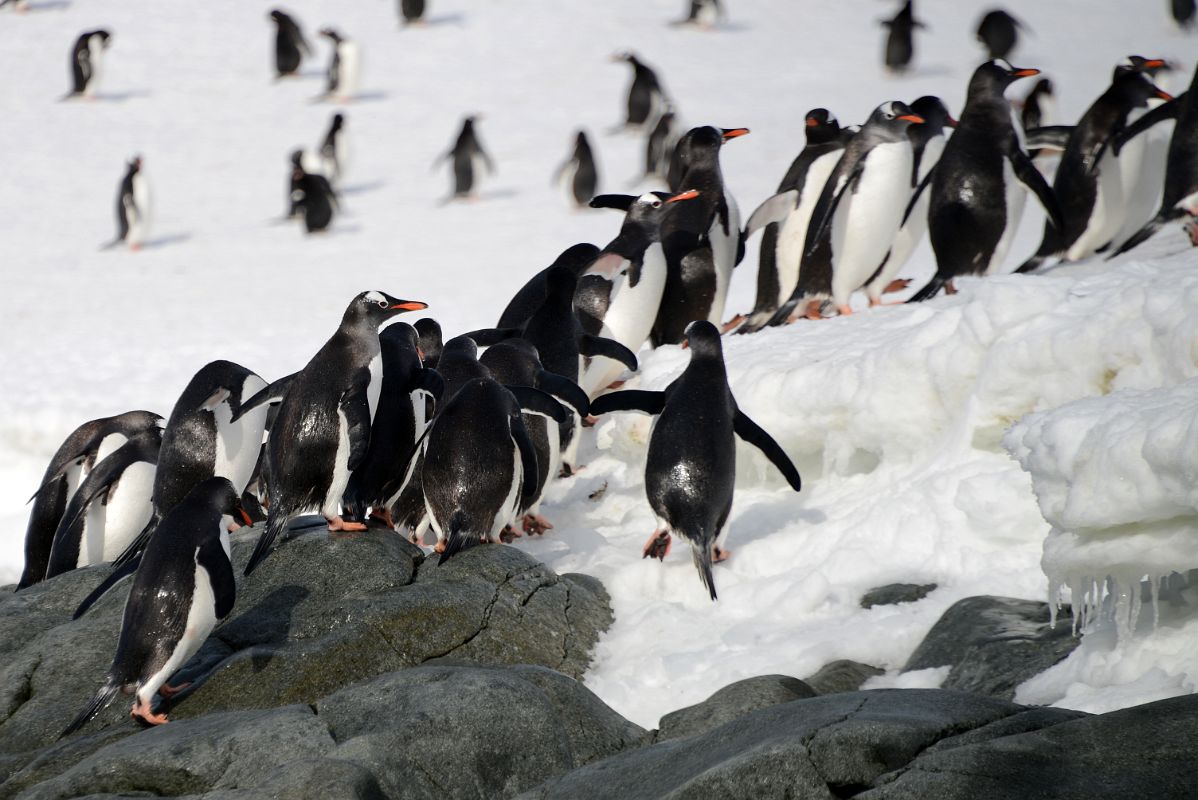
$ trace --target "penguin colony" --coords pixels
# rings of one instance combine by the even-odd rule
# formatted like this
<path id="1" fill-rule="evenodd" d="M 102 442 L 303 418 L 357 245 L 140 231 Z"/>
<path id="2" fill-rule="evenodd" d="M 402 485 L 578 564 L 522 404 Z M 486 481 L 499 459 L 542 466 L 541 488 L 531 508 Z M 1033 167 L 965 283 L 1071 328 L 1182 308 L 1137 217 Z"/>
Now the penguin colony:
<path id="1" fill-rule="evenodd" d="M 630 51 L 612 57 L 633 69 L 624 118 L 614 130 L 646 136 L 643 176 L 669 188 L 638 195 L 601 194 L 593 141 L 581 129 L 555 175 L 569 204 L 622 212 L 623 220 L 607 245 L 574 244 L 519 289 L 493 325 L 445 339 L 435 320 L 395 321 L 428 306 L 371 289 L 351 299 L 337 328 L 301 371 L 268 381 L 241 365 L 217 359 L 199 369 L 166 419 L 143 409 L 83 423 L 62 442 L 33 497 L 18 591 L 69 570 L 110 561 L 118 568 L 81 603 L 76 618 L 126 578 L 133 577 L 114 659 L 102 686 L 62 735 L 81 728 L 120 691 L 136 695 L 131 715 L 151 725 L 168 721 L 153 704 L 187 688 L 168 683 L 237 602 L 228 533 L 264 521 L 244 575 L 259 569 L 299 515 L 317 511 L 332 532 L 364 530 L 369 519 L 421 543 L 431 527 L 441 563 L 468 547 L 546 533 L 554 525 L 539 512 L 547 485 L 578 470 L 578 442 L 599 415 L 634 411 L 654 416 L 643 481 L 657 522 L 642 555 L 665 560 L 675 535 L 684 541 L 711 600 L 718 598 L 713 565 L 731 555 L 725 541 L 734 491 L 736 437 L 760 450 L 795 492 L 802 488 L 798 470 L 778 443 L 738 408 L 724 365 L 721 335 L 852 313 L 850 297 L 863 290 L 871 307 L 909 284 L 898 276 L 926 230 L 936 256 L 936 276 L 907 302 L 927 300 L 962 276 L 1000 272 L 1030 191 L 1048 215 L 1042 244 L 1019 271 L 1133 249 L 1169 222 L 1180 221 L 1198 246 L 1198 71 L 1189 90 L 1174 99 L 1153 81 L 1170 63 L 1135 55 L 1114 66 L 1110 85 L 1074 126 L 1052 125 L 1053 84 L 1045 77 L 1025 94 L 1018 119 L 1005 93 L 1014 82 L 1039 74 L 1006 61 L 1025 25 L 999 8 L 983 15 L 976 33 L 989 58 L 974 71 L 957 119 L 937 96 L 882 102 L 860 126 L 843 126 L 828 108 L 813 108 L 805 117 L 806 145 L 745 224 L 722 175 L 719 152 L 749 130 L 702 125 L 684 130 L 657 71 Z M 348 164 L 345 113 L 337 112 L 314 152 L 292 152 L 287 211 L 311 233 L 327 230 L 338 207 L 337 190 Z M 472 115 L 440 160 L 451 163 L 451 198 L 476 198 L 480 179 L 495 170 Z M 137 250 L 146 240 L 151 207 L 140 155 L 130 159 L 117 196 L 118 243 Z M 623 388 L 644 345 L 688 347 L 688 367 L 661 392 Z M 361 52 L 343 32 L 328 26 L 319 33 L 333 44 L 324 99 L 352 100 L 360 85 Z M 72 97 L 94 98 L 109 31 L 81 33 L 71 52 Z M 762 233 L 755 307 L 726 321 L 727 289 L 750 236 Z M 907 0 L 885 25 L 884 67 L 902 73 L 915 61 L 914 32 L 924 26 Z M 274 9 L 276 79 L 294 75 L 313 51 L 294 17 Z M 710 28 L 725 19 L 720 1 L 689 2 L 682 24 Z M 400 0 L 401 25 L 422 25 L 425 3 Z M 1051 185 L 1034 158 L 1060 153 Z M 1192 23 L 1193 2 L 1171 3 L 1178 25 Z"/>

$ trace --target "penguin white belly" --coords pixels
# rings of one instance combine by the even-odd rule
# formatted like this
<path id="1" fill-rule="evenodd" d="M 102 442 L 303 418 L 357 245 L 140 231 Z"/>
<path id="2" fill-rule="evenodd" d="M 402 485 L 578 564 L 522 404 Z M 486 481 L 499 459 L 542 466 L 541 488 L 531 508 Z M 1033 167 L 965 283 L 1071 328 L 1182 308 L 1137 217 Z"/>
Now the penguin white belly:
<path id="1" fill-rule="evenodd" d="M 524 477 L 520 452 L 513 438 L 512 443 L 513 456 L 512 481 L 507 496 L 498 510 L 487 535 L 488 540 L 492 542 L 498 542 L 500 533 L 507 525 L 514 523 L 519 509 L 519 501 Z M 537 476 L 528 476 L 530 480 L 535 480 Z"/>
<path id="2" fill-rule="evenodd" d="M 83 95 L 90 98 L 95 96 L 100 80 L 102 72 L 103 50 L 103 39 L 96 34 L 88 38 L 88 57 L 90 72 Z"/>
<path id="3" fill-rule="evenodd" d="M 741 227 L 741 219 L 738 207 L 732 195 L 725 188 L 724 195 L 728 213 L 728 230 L 726 234 L 717 214 L 709 233 L 709 237 L 716 273 L 716 292 L 707 319 L 718 327 L 722 324 L 725 305 L 733 270 L 735 266 Z"/>
<path id="4" fill-rule="evenodd" d="M 1096 197 L 1085 229 L 1065 253 L 1065 260 L 1076 261 L 1089 257 L 1114 237 L 1123 222 L 1124 203 L 1121 169 L 1117 159 L 1113 158 L 1108 150 L 1100 160 L 1095 178 L 1096 186 Z"/>
<path id="5" fill-rule="evenodd" d="M 269 408 L 265 403 L 247 413 L 235 423 L 231 422 L 232 411 L 227 401 L 218 404 L 213 412 L 216 430 L 216 454 L 214 475 L 227 478 L 239 494 L 245 491 L 257 462 Z M 258 375 L 248 375 L 243 383 L 240 396 L 244 402 L 267 385 Z"/>
<path id="6" fill-rule="evenodd" d="M 572 159 L 560 171 L 558 178 L 559 190 L 568 204 L 575 205 L 576 203 L 573 192 L 573 184 L 574 178 L 578 171 L 579 165 L 577 161 Z"/>
<path id="7" fill-rule="evenodd" d="M 133 247 L 141 244 L 147 239 L 150 223 L 150 192 L 147 180 L 139 172 L 133 176 L 132 185 L 132 202 L 126 205 L 126 210 L 129 221 L 129 230 L 126 240 Z"/>
<path id="8" fill-rule="evenodd" d="M 910 178 L 913 167 L 912 149 L 908 142 L 878 144 L 868 153 L 855 191 L 847 189 L 834 216 L 832 236 L 833 264 L 832 289 L 834 302 L 839 306 L 847 305 L 852 292 L 865 284 L 878 268 L 890 247 L 901 222 L 906 203 L 901 200 L 910 196 Z"/>
<path id="9" fill-rule="evenodd" d="M 614 296 L 609 305 L 601 335 L 618 341 L 634 353 L 638 352 L 647 340 L 664 292 L 667 272 L 665 258 L 660 244 L 654 242 L 643 252 L 640 279 L 634 287 L 625 275 L 613 290 Z M 612 384 L 625 369 L 622 363 L 606 358 L 594 358 L 581 377 L 580 384 L 590 397 Z"/>
<path id="10" fill-rule="evenodd" d="M 106 509 L 98 497 L 96 500 L 90 503 L 85 513 L 83 528 L 81 532 L 76 568 L 82 568 L 102 561 Z"/>
<path id="11" fill-rule="evenodd" d="M 1114 238 L 1115 243 L 1121 243 L 1137 232 L 1153 217 L 1160 206 L 1166 170 L 1169 144 L 1175 124 L 1172 120 L 1155 126 L 1148 132 L 1131 140 L 1120 152 L 1119 161 L 1123 165 L 1128 149 L 1138 145 L 1142 147 L 1138 167 L 1133 171 L 1129 168 L 1122 171 L 1126 193 L 1126 209 L 1122 226 Z"/>
<path id="12" fill-rule="evenodd" d="M 70 463 L 64 472 L 63 477 L 66 487 L 64 506 L 69 503 L 85 475 L 82 458 Z"/>
<path id="13" fill-rule="evenodd" d="M 121 433 L 112 433 L 103 437 L 97 449 L 94 464 L 97 464 L 128 441 L 128 437 Z"/>
<path id="14" fill-rule="evenodd" d="M 194 587 L 183 632 L 166 663 L 160 670 L 138 686 L 137 698 L 148 703 L 163 684 L 190 660 L 204 643 L 216 625 L 214 590 L 207 571 L 196 562 Z"/>
<path id="15" fill-rule="evenodd" d="M 359 89 L 361 60 L 359 47 L 355 42 L 343 41 L 337 48 L 340 57 L 337 94 L 340 98 L 345 99 L 353 97 Z"/>
<path id="16" fill-rule="evenodd" d="M 811 216 L 830 175 L 843 154 L 841 149 L 819 157 L 809 165 L 801 194 L 795 207 L 782 224 L 777 240 L 775 261 L 779 285 L 777 302 L 779 306 L 788 300 L 798 282 L 804 246 Z"/>
<path id="17" fill-rule="evenodd" d="M 1002 158 L 1006 218 L 1005 227 L 1002 233 L 983 274 L 988 275 L 995 274 L 1002 264 L 1018 229 L 1026 199 L 1027 190 L 1016 178 L 1009 159 Z"/>
<path id="18" fill-rule="evenodd" d="M 123 471 L 119 481 L 109 492 L 104 508 L 104 520 L 102 541 L 88 541 L 89 556 L 95 554 L 90 563 L 110 562 L 123 553 L 150 520 L 153 512 L 152 497 L 156 466 L 147 462 L 140 461 L 132 464 Z"/>
<path id="19" fill-rule="evenodd" d="M 349 479 L 350 473 L 348 466 L 348 460 L 350 452 L 350 442 L 348 421 L 343 411 L 339 407 L 336 412 L 338 427 L 338 438 L 336 450 L 333 459 L 331 476 L 329 489 L 319 509 L 320 513 L 329 518 L 338 516 L 340 512 L 340 503 Z"/>
<path id="20" fill-rule="evenodd" d="M 719 18 L 719 9 L 717 4 L 712 0 L 706 0 L 700 3 L 695 20 L 699 25 L 706 27 L 710 27 L 715 25 Z"/>

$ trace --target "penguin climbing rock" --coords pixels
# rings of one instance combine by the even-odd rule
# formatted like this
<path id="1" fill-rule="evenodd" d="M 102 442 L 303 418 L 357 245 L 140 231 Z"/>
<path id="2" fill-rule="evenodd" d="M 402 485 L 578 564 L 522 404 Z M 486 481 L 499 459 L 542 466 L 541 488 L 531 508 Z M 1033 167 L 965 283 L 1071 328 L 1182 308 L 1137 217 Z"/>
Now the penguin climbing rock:
<path id="1" fill-rule="evenodd" d="M 1018 226 L 1026 196 L 1024 187 L 1033 191 L 1051 219 L 1060 227 L 1062 214 L 1052 191 L 1023 148 L 1004 91 L 1014 80 L 1039 74 L 1036 69 L 1016 69 L 1001 59 L 985 62 L 975 70 L 970 81 L 965 105 L 953 134 L 945 146 L 937 165 L 917 190 L 907 209 L 915 207 L 921 191 L 931 191 L 928 210 L 928 229 L 938 268 L 932 280 L 909 300 L 916 303 L 934 296 L 957 276 L 994 273 L 1001 266 Z"/>
<path id="2" fill-rule="evenodd" d="M 663 391 L 618 391 L 597 398 L 590 407 L 594 415 L 618 411 L 640 411 L 658 416 L 651 432 L 645 476 L 645 491 L 659 524 L 644 548 L 644 556 L 665 559 L 672 534 L 677 534 L 691 545 L 694 564 L 713 601 L 717 598 L 711 564 L 729 557 L 724 541 L 733 498 L 736 456 L 734 435 L 759 448 L 797 492 L 801 487 L 801 479 L 792 461 L 771 437 L 738 408 L 727 381 L 719 330 L 708 321 L 692 322 L 685 334 L 692 354 L 687 368 Z"/>
<path id="3" fill-rule="evenodd" d="M 477 185 L 483 171 L 490 175 L 495 173 L 495 167 L 491 158 L 481 145 L 475 130 L 475 122 L 480 118 L 476 115 L 466 117 L 453 146 L 437 160 L 437 164 L 444 160 L 452 160 L 453 184 L 452 197 L 456 198 L 473 197 L 477 196 Z"/>
<path id="4" fill-rule="evenodd" d="M 635 198 L 627 195 L 601 195 L 590 201 L 593 207 L 614 208 L 626 211 L 619 235 L 607 245 L 578 279 L 573 300 L 574 310 L 584 332 L 616 341 L 635 354 L 647 340 L 665 289 L 667 267 L 660 239 L 661 222 L 674 203 L 694 200 L 700 193 L 690 190 L 675 194 L 651 192 Z M 623 372 L 624 365 L 609 359 L 594 359 L 587 362 L 581 373 L 578 384 L 593 398 Z"/>
<path id="5" fill-rule="evenodd" d="M 674 25 L 691 25 L 706 29 L 710 29 L 723 19 L 724 13 L 720 0 L 689 0 L 686 17 L 678 21 Z"/>
<path id="6" fill-rule="evenodd" d="M 1093 255 L 1107 246 L 1119 231 L 1126 215 L 1125 192 L 1118 156 L 1109 145 L 1126 126 L 1129 115 L 1136 109 L 1146 109 L 1150 98 L 1173 99 L 1136 69 L 1119 67 L 1108 89 L 1092 104 L 1072 130 L 1054 177 L 1053 190 L 1061 209 L 1063 228 L 1046 223 L 1041 243 L 1035 254 L 1018 268 L 1018 273 L 1034 270 L 1050 258 L 1059 257 L 1065 261 L 1078 261 Z"/>
<path id="7" fill-rule="evenodd" d="M 762 230 L 755 306 L 736 332 L 751 333 L 765 326 L 783 303 L 789 299 L 798 281 L 808 223 L 828 177 L 840 159 L 852 133 L 840 127 L 838 121 L 827 109 L 816 108 L 805 115 L 806 146 L 793 162 L 778 186 L 777 193 L 762 203 L 749 218 L 744 235 L 746 240 L 758 230 Z"/>
<path id="8" fill-rule="evenodd" d="M 131 250 L 138 251 L 147 239 L 151 220 L 151 198 L 148 183 L 142 170 L 143 162 L 141 156 L 136 156 L 128 162 L 126 172 L 119 186 L 116 204 L 117 234 L 111 246 L 124 242 Z"/>
<path id="9" fill-rule="evenodd" d="M 559 167 L 555 174 L 555 181 L 560 183 L 569 202 L 584 208 L 597 191 L 598 183 L 597 169 L 590 144 L 584 131 L 579 130 L 576 135 L 574 148 L 570 158 Z"/>
<path id="10" fill-rule="evenodd" d="M 103 57 L 112 40 L 112 35 L 107 30 L 99 29 L 81 33 L 72 47 L 71 60 L 72 90 L 67 97 L 80 97 L 93 98 L 101 77 Z"/>
<path id="11" fill-rule="evenodd" d="M 166 682 L 196 654 L 218 622 L 226 618 L 233 609 L 236 591 L 227 534 L 228 523 L 233 515 L 248 523 L 235 490 L 227 480 L 213 477 L 195 487 L 160 523 L 161 534 L 150 540 L 137 571 L 125 607 L 116 652 L 103 685 L 79 715 L 63 731 L 60 738 L 78 730 L 108 704 L 119 691 L 136 694 L 131 716 L 152 725 L 168 722 L 165 713 L 154 713 L 151 703 L 156 692 L 167 699 L 187 686 L 171 686 Z"/>
<path id="12" fill-rule="evenodd" d="M 379 340 L 379 325 L 397 314 L 427 308 L 425 303 L 398 299 L 379 291 L 369 291 L 360 294 L 348 305 L 337 331 L 299 373 L 284 381 L 276 381 L 242 406 L 243 415 L 262 403 L 280 403 L 268 442 L 270 504 L 268 521 L 245 570 L 248 576 L 268 554 L 272 545 L 294 515 L 315 509 L 328 518 L 330 530 L 360 530 L 364 526 L 344 523 L 338 510 L 351 472 L 361 464 L 369 448 L 370 429 L 381 389 L 382 356 Z"/>
<path id="13" fill-rule="evenodd" d="M 888 71 L 896 73 L 906 72 L 914 55 L 913 34 L 914 29 L 927 27 L 922 22 L 914 19 L 913 0 L 907 0 L 899 11 L 892 19 L 882 21 L 881 24 L 888 29 L 885 45 L 884 64 Z"/>
<path id="14" fill-rule="evenodd" d="M 655 124 L 670 102 L 655 71 L 643 62 L 632 52 L 625 52 L 612 56 L 612 60 L 617 62 L 622 61 L 627 63 L 633 68 L 633 79 L 628 91 L 625 120 L 621 127 L 625 129 L 651 128 Z"/>
<path id="15" fill-rule="evenodd" d="M 273 9 L 268 16 L 276 24 L 275 53 L 275 65 L 278 78 L 294 75 L 298 70 L 304 56 L 311 54 L 311 49 L 304 37 L 299 24 L 289 15 L 278 9 Z"/>
<path id="16" fill-rule="evenodd" d="M 671 158 L 680 136 L 678 118 L 675 111 L 668 107 L 654 126 L 646 140 L 646 153 L 643 179 L 651 179 L 668 180 Z"/>
<path id="17" fill-rule="evenodd" d="M 331 184 L 335 186 L 339 184 L 343 177 L 348 164 L 349 156 L 349 150 L 345 128 L 345 118 L 343 113 L 338 112 L 333 115 L 329 128 L 319 147 L 319 152 L 322 162 L 323 172 Z"/>
<path id="18" fill-rule="evenodd" d="M 1006 58 L 1014 49 L 1018 40 L 1018 30 L 1022 27 L 1018 20 L 1007 12 L 1000 9 L 995 9 L 986 13 L 980 21 L 977 30 L 977 39 L 987 50 L 988 58 Z"/>
<path id="19" fill-rule="evenodd" d="M 724 143 L 749 132 L 747 128 L 724 129 L 706 126 L 691 129 L 680 141 L 674 155 L 679 165 L 679 185 L 699 193 L 695 201 L 676 205 L 661 223 L 661 238 L 668 269 L 666 288 L 650 338 L 654 346 L 680 343 L 686 325 L 697 319 L 707 319 L 718 325 L 722 318 L 733 269 L 743 257 L 739 210 L 735 200 L 725 186 L 719 160 L 719 152 Z"/>
<path id="20" fill-rule="evenodd" d="M 40 486 L 30 499 L 33 504 L 25 538 L 25 564 L 17 586 L 18 591 L 39 582 L 44 579 L 56 530 L 71 499 L 99 458 L 113 452 L 126 442 L 143 432 L 161 426 L 162 416 L 148 411 L 139 410 L 85 422 L 74 430 L 61 444 L 48 464 Z"/>
<path id="21" fill-rule="evenodd" d="M 360 50 L 357 43 L 347 38 L 335 29 L 327 27 L 320 30 L 319 34 L 330 40 L 333 50 L 327 72 L 326 97 L 344 102 L 353 98 L 359 88 L 361 60 Z"/>
<path id="22" fill-rule="evenodd" d="M 424 21 L 423 17 L 426 12 L 426 4 L 425 0 L 399 0 L 399 10 L 402 26 L 415 25 L 423 25 Z"/>
<path id="23" fill-rule="evenodd" d="M 47 578 L 81 567 L 114 560 L 128 548 L 150 520 L 153 511 L 152 496 L 163 431 L 155 425 L 137 435 L 97 462 L 71 498 L 56 531 L 46 573 Z"/>
<path id="24" fill-rule="evenodd" d="M 306 171 L 302 164 L 296 164 L 293 154 L 292 181 L 292 216 L 302 213 L 306 232 L 310 234 L 327 230 L 339 205 L 335 191 L 329 181 L 322 175 Z"/>
<path id="25" fill-rule="evenodd" d="M 544 303 L 548 293 L 547 284 L 549 274 L 556 268 L 561 267 L 568 270 L 577 277 L 594 261 L 600 251 L 595 245 L 588 243 L 581 243 L 569 247 L 558 256 L 552 264 L 534 275 L 513 297 L 501 314 L 497 324 L 497 328 L 522 328 L 532 316 Z"/>

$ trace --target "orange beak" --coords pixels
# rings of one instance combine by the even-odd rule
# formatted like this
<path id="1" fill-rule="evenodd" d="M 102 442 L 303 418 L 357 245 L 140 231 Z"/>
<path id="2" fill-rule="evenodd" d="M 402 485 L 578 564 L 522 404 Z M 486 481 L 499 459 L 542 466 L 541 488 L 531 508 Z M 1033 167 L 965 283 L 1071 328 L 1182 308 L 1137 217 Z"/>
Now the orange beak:
<path id="1" fill-rule="evenodd" d="M 1161 59 L 1148 59 L 1143 64 L 1143 68 L 1150 69 L 1158 69 L 1166 66 L 1165 60 Z"/>
<path id="2" fill-rule="evenodd" d="M 243 508 L 239 506 L 237 510 L 241 518 L 246 526 L 251 527 L 253 526 L 253 522 L 251 518 L 248 514 Z"/>
<path id="3" fill-rule="evenodd" d="M 1013 72 L 1013 76 L 1019 78 L 1035 76 L 1040 74 L 1040 70 L 1032 68 L 1026 68 L 1024 69 L 1019 69 Z"/>
<path id="4" fill-rule="evenodd" d="M 817 119 L 811 118 L 806 118 L 806 127 L 816 127 L 819 123 Z"/>
<path id="5" fill-rule="evenodd" d="M 681 192 L 665 201 L 668 203 L 672 203 L 677 201 L 688 200 L 698 197 L 700 193 L 696 190 L 691 189 Z"/>
<path id="6" fill-rule="evenodd" d="M 908 115 L 902 115 L 898 117 L 898 119 L 906 121 L 917 124 L 925 122 L 924 118 L 914 114 L 910 114 Z"/>
<path id="7" fill-rule="evenodd" d="M 401 303 L 390 306 L 391 309 L 398 309 L 410 311 L 416 311 L 428 308 L 427 304 L 417 301 L 406 301 Z"/>
<path id="8" fill-rule="evenodd" d="M 950 116 L 947 119 L 948 123 L 951 128 L 956 128 L 958 125 L 958 120 Z"/>
<path id="9" fill-rule="evenodd" d="M 1170 101 L 1174 99 L 1174 97 L 1168 93 L 1158 88 L 1156 91 L 1156 96 L 1161 99 L 1166 101 Z"/>
<path id="10" fill-rule="evenodd" d="M 723 137 L 724 141 L 746 135 L 750 132 L 748 128 L 735 128 L 733 129 L 725 130 L 723 133 Z"/>

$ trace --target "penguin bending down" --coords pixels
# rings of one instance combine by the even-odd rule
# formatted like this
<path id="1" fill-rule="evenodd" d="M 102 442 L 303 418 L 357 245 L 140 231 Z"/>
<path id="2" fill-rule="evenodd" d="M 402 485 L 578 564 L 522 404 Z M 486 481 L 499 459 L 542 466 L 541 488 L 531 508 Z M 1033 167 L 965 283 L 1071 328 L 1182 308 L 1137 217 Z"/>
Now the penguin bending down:
<path id="1" fill-rule="evenodd" d="M 778 186 L 777 193 L 762 203 L 749 218 L 744 234 L 745 241 L 758 230 L 762 230 L 755 306 L 736 333 L 753 333 L 769 323 L 781 305 L 789 299 L 797 283 L 807 230 L 811 215 L 827 181 L 853 134 L 847 129 L 842 129 L 836 119 L 826 108 L 815 108 L 805 116 L 806 146 L 793 162 Z"/>
<path id="2" fill-rule="evenodd" d="M 912 60 L 914 51 L 913 42 L 913 29 L 926 27 L 924 23 L 915 19 L 913 11 L 913 0 L 907 0 L 899 11 L 892 19 L 880 21 L 888 30 L 885 44 L 884 63 L 888 71 L 896 73 L 906 72 Z"/>
<path id="3" fill-rule="evenodd" d="M 700 193 L 690 190 L 675 194 L 651 192 L 636 198 L 628 195 L 601 195 L 590 201 L 593 208 L 618 208 L 626 212 L 619 234 L 597 257 L 578 279 L 573 299 L 573 308 L 584 332 L 616 341 L 633 353 L 638 352 L 648 339 L 665 288 L 667 267 L 660 239 L 660 224 L 675 202 L 694 200 Z M 588 396 L 593 397 L 610 385 L 623 370 L 623 364 L 607 359 L 587 359 L 578 382 Z"/>
<path id="4" fill-rule="evenodd" d="M 77 489 L 98 461 L 143 432 L 161 426 L 162 416 L 151 412 L 139 410 L 85 422 L 68 435 L 49 462 L 40 485 L 30 499 L 33 504 L 25 538 L 25 561 L 22 574 L 16 587 L 18 591 L 45 579 L 55 535 L 64 513 Z"/>
<path id="5" fill-rule="evenodd" d="M 46 574 L 48 578 L 82 567 L 112 561 L 124 552 L 145 528 L 153 513 L 152 499 L 159 453 L 164 432 L 155 425 L 132 438 L 110 454 L 102 456 L 72 496 L 56 531 Z"/>
<path id="6" fill-rule="evenodd" d="M 568 248 L 560 254 L 550 266 L 538 272 L 521 287 L 509 302 L 500 316 L 496 328 L 522 328 L 544 303 L 548 293 L 547 283 L 550 273 L 558 267 L 565 268 L 577 277 L 586 270 L 599 254 L 599 248 L 589 243 L 579 243 Z"/>
<path id="7" fill-rule="evenodd" d="M 67 97 L 80 97 L 93 98 L 101 76 L 104 53 L 111 44 L 112 35 L 107 30 L 99 29 L 80 34 L 72 48 L 71 58 L 72 90 Z"/>
<path id="8" fill-rule="evenodd" d="M 196 486 L 160 523 L 161 534 L 152 538 L 145 551 L 126 602 L 116 652 L 103 685 L 79 715 L 60 733 L 60 739 L 78 730 L 108 704 L 119 691 L 136 694 L 130 716 L 153 725 L 169 722 L 164 712 L 155 714 L 150 704 L 156 692 L 167 699 L 187 686 L 170 686 L 167 682 L 200 648 L 217 624 L 232 612 L 236 591 L 227 531 L 232 514 L 249 524 L 233 486 L 224 478 L 213 477 Z"/>
<path id="9" fill-rule="evenodd" d="M 1061 213 L 1054 194 L 1025 151 L 1012 121 L 1011 108 L 1003 92 L 1014 80 L 1039 74 L 1036 69 L 1017 69 L 1000 59 L 979 65 L 971 77 L 965 106 L 953 135 L 946 144 L 935 169 L 923 180 L 907 209 L 914 208 L 922 191 L 931 187 L 928 215 L 929 236 L 937 261 L 937 271 L 932 280 L 908 301 L 917 302 L 933 297 L 943 287 L 960 275 L 993 274 L 1002 264 L 1018 226 L 1026 196 L 1024 186 L 1034 192 L 1053 223 L 1061 227 Z"/>
<path id="10" fill-rule="evenodd" d="M 651 335 L 653 346 L 680 343 L 687 324 L 697 319 L 706 319 L 720 325 L 733 270 L 743 257 L 744 243 L 741 236 L 739 211 L 735 200 L 725 186 L 719 160 L 719 152 L 724 143 L 748 133 L 748 128 L 723 129 L 705 126 L 691 129 L 680 141 L 674 155 L 680 170 L 679 184 L 698 193 L 697 200 L 676 206 L 661 222 L 661 239 L 667 265 L 667 282 Z"/>
<path id="11" fill-rule="evenodd" d="M 601 396 L 592 403 L 591 410 L 595 415 L 617 411 L 640 411 L 658 416 L 651 431 L 645 477 L 646 493 L 659 525 L 646 544 L 643 557 L 665 558 L 672 534 L 679 535 L 691 545 L 694 564 L 713 601 L 717 598 L 711 564 L 731 555 L 724 545 L 735 482 L 735 434 L 762 451 L 797 492 L 802 487 L 798 470 L 772 437 L 739 410 L 728 383 L 718 329 L 708 321 L 694 321 L 685 331 L 692 355 L 686 370 L 663 391 L 620 391 Z"/>
<path id="12" fill-rule="evenodd" d="M 350 100 L 357 92 L 360 82 L 360 68 L 361 64 L 360 51 L 357 43 L 348 39 L 332 28 L 327 27 L 320 30 L 319 34 L 329 39 L 333 47 L 333 51 L 327 73 L 327 82 L 326 97 L 343 102 Z"/>
<path id="13" fill-rule="evenodd" d="M 126 172 L 120 184 L 116 203 L 117 231 L 116 237 L 109 247 L 125 242 L 131 250 L 136 251 L 140 249 L 148 234 L 151 218 L 151 201 L 149 187 L 142 169 L 143 162 L 141 156 L 136 156 L 128 162 Z"/>
<path id="14" fill-rule="evenodd" d="M 584 131 L 579 130 L 576 135 L 574 149 L 570 158 L 559 167 L 555 174 L 555 181 L 561 184 L 568 201 L 580 207 L 585 207 L 597 191 L 598 182 L 597 169 L 590 144 Z"/>
<path id="15" fill-rule="evenodd" d="M 273 9 L 268 16 L 276 24 L 275 61 L 277 77 L 281 78 L 295 74 L 298 70 L 304 56 L 311 54 L 311 49 L 304 37 L 299 25 L 291 16 L 278 9 Z"/>
<path id="16" fill-rule="evenodd" d="M 1050 258 L 1059 256 L 1064 261 L 1082 260 L 1104 249 L 1118 233 L 1126 216 L 1126 191 L 1131 186 L 1124 186 L 1119 157 L 1109 145 L 1126 126 L 1129 115 L 1137 109 L 1146 109 L 1150 98 L 1173 99 L 1135 69 L 1118 67 L 1110 86 L 1090 107 L 1072 130 L 1054 177 L 1053 190 L 1061 209 L 1063 225 L 1060 229 L 1047 222 L 1041 243 L 1035 254 L 1018 268 L 1017 272 L 1031 272 Z"/>
<path id="17" fill-rule="evenodd" d="M 650 128 L 656 124 L 661 115 L 669 105 L 669 101 L 655 71 L 636 57 L 632 52 L 624 52 L 612 56 L 611 60 L 616 62 L 623 61 L 629 64 L 633 70 L 633 80 L 628 91 L 625 122 L 619 128 L 627 129 Z"/>
<path id="18" fill-rule="evenodd" d="M 793 296 L 783 308 L 818 320 L 822 304 L 830 298 L 841 315 L 851 314 L 850 295 L 875 277 L 901 225 L 905 201 L 910 198 L 914 161 L 912 143 L 906 134 L 910 125 L 925 122 L 902 102 L 892 101 L 877 107 L 861 130 L 853 136 L 825 184 L 814 209 L 806 233 L 804 257 Z"/>
<path id="19" fill-rule="evenodd" d="M 475 130 L 475 122 L 481 117 L 475 115 L 466 117 L 453 146 L 434 163 L 435 168 L 442 160 L 452 160 L 453 180 L 452 198 L 477 197 L 477 184 L 484 169 L 489 176 L 495 173 L 495 166 L 491 158 L 481 145 Z"/>
<path id="20" fill-rule="evenodd" d="M 425 0 L 400 0 L 399 5 L 399 9 L 402 26 L 415 25 L 424 25 L 423 17 L 426 11 L 426 4 Z"/>
<path id="21" fill-rule="evenodd" d="M 332 222 L 335 210 L 340 210 L 336 194 L 328 180 L 322 175 L 305 171 L 304 166 L 295 164 L 293 154 L 292 185 L 292 215 L 302 212 L 306 231 L 311 234 L 325 231 Z"/>
<path id="22" fill-rule="evenodd" d="M 349 156 L 349 150 L 345 130 L 345 119 L 343 114 L 339 112 L 333 115 L 329 129 L 321 143 L 319 150 L 320 156 L 323 163 L 323 172 L 333 186 L 339 184 L 343 177 L 348 164 Z"/>
<path id="23" fill-rule="evenodd" d="M 343 522 L 338 509 L 351 472 L 361 464 L 368 451 L 371 426 L 381 390 L 382 355 L 379 340 L 379 325 L 397 314 L 426 308 L 426 303 L 396 299 L 378 290 L 360 293 L 347 307 L 337 331 L 299 373 L 284 381 L 276 381 L 242 406 L 243 415 L 262 403 L 280 403 L 268 443 L 270 505 L 267 524 L 244 571 L 248 576 L 269 553 L 271 546 L 293 516 L 315 508 L 327 518 L 330 530 L 362 530 L 364 525 Z"/>
<path id="24" fill-rule="evenodd" d="M 987 50 L 988 58 L 1006 58 L 1016 46 L 1018 39 L 1018 29 L 1022 27 L 1019 21 L 1004 10 L 994 9 L 985 14 L 980 21 L 977 30 L 977 38 Z"/>

